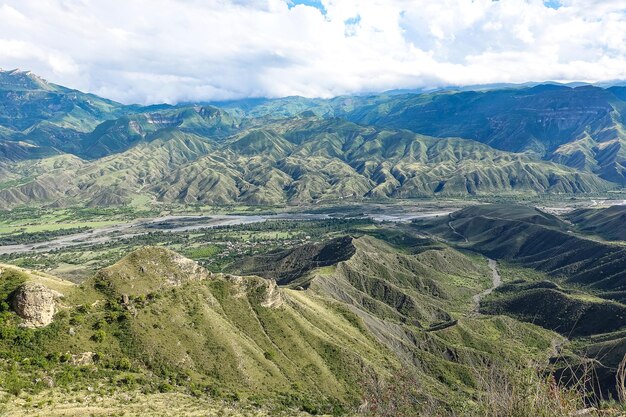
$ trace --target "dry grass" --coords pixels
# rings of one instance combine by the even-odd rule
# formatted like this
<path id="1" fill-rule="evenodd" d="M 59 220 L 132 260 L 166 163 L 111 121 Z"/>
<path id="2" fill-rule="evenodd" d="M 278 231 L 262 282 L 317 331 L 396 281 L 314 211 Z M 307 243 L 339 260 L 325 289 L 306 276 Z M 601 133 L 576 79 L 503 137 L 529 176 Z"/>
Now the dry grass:
<path id="1" fill-rule="evenodd" d="M 530 364 L 526 367 L 516 367 L 506 363 L 480 364 L 471 367 L 475 382 L 474 398 L 460 403 L 447 403 L 434 399 L 421 384 L 419 380 L 408 371 L 401 371 L 390 380 L 384 381 L 372 376 L 363 381 L 365 393 L 360 411 L 362 415 L 373 417 L 407 417 L 411 416 L 436 417 L 529 417 L 618 416 L 624 416 L 626 369 L 626 356 L 618 368 L 617 381 L 620 403 L 602 403 L 599 407 L 590 406 L 586 400 L 591 394 L 588 390 L 593 384 L 594 373 L 591 366 L 571 373 L 571 380 L 558 382 L 545 366 Z"/>
<path id="2" fill-rule="evenodd" d="M 136 417 L 143 416 L 174 416 L 233 417 L 308 416 L 308 414 L 290 410 L 279 412 L 242 403 L 227 403 L 219 400 L 203 399 L 176 392 L 167 393 L 145 394 L 138 392 L 121 392 L 110 395 L 101 395 L 87 391 L 81 391 L 68 393 L 60 390 L 50 390 L 35 396 L 5 396 L 6 403 L 0 405 L 0 415 L 8 417 L 28 415 L 32 417 L 44 417 L 115 416 Z"/>
<path id="3" fill-rule="evenodd" d="M 616 376 L 616 387 L 618 395 L 618 399 L 620 403 L 625 404 L 626 402 L 626 354 L 620 363 L 617 369 Z"/>

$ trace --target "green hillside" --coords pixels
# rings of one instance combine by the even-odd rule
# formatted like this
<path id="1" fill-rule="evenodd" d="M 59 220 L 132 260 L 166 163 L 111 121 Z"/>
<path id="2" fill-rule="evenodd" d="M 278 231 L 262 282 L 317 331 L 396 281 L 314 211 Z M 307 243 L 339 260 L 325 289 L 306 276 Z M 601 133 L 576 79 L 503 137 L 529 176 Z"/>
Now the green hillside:
<path id="1" fill-rule="evenodd" d="M 458 211 L 443 219 L 416 221 L 412 227 L 444 238 L 463 248 L 470 248 L 492 258 L 511 263 L 511 267 L 504 270 L 505 283 L 499 287 L 480 304 L 480 312 L 488 314 L 503 314 L 556 331 L 573 340 L 563 346 L 561 352 L 564 358 L 555 358 L 555 362 L 562 368 L 559 372 L 565 381 L 587 380 L 589 390 L 599 397 L 616 396 L 615 380 L 618 366 L 624 355 L 622 340 L 626 322 L 625 285 L 626 256 L 622 245 L 608 244 L 578 233 L 587 220 L 603 217 L 603 211 L 615 212 L 615 210 L 578 210 L 566 216 L 581 222 L 574 225 L 532 207 L 501 205 L 479 205 Z M 614 227 L 624 227 L 618 216 L 611 218 Z M 534 270 L 530 274 L 519 266 Z M 592 232 L 602 234 L 591 227 Z"/>
<path id="2" fill-rule="evenodd" d="M 461 210 L 452 214 L 445 219 L 424 222 L 425 227 L 435 233 L 443 235 L 465 247 L 469 247 L 492 258 L 509 260 L 522 265 L 543 271 L 572 285 L 584 287 L 610 299 L 618 299 L 620 292 L 626 289 L 626 256 L 622 246 L 605 243 L 572 233 L 572 227 L 550 215 L 538 215 L 539 210 L 524 206 L 482 205 Z"/>
<path id="3" fill-rule="evenodd" d="M 213 401 L 235 400 L 243 405 L 253 403 L 274 413 L 302 410 L 311 413 L 352 414 L 368 395 L 379 395 L 369 381 L 374 378 L 384 381 L 399 373 L 420 380 L 413 393 L 420 400 L 404 404 L 415 411 L 449 413 L 462 408 L 470 415 L 482 415 L 487 405 L 481 398 L 487 388 L 480 376 L 489 365 L 510 377 L 528 361 L 544 361 L 550 353 L 552 341 L 560 338 L 556 334 L 500 316 L 488 317 L 474 314 L 472 296 L 487 286 L 489 271 L 483 258 L 468 256 L 441 245 L 407 252 L 371 237 L 345 238 L 328 244 L 353 247 L 343 259 L 293 275 L 292 282 L 306 281 L 308 289 L 291 285 L 279 288 L 274 281 L 255 276 L 210 273 L 196 263 L 164 248 L 146 247 L 133 252 L 114 265 L 104 269 L 79 286 L 41 274 L 5 268 L 1 276 L 3 293 L 17 313 L 27 310 L 11 301 L 28 280 L 58 292 L 52 307 L 56 313 L 51 324 L 33 329 L 18 327 L 25 320 L 10 310 L 3 313 L 0 353 L 10 366 L 0 369 L 5 389 L 37 395 L 42 391 L 41 378 L 60 389 L 79 391 L 90 385 L 98 395 L 116 395 L 142 387 L 144 402 L 159 392 L 175 392 Z M 519 381 L 521 390 L 530 388 Z"/>
<path id="4" fill-rule="evenodd" d="M 238 130 L 240 122 L 227 113 L 213 107 L 191 107 L 193 108 L 170 109 L 154 112 L 135 114 L 118 119 L 105 122 L 99 125 L 88 135 L 81 139 L 79 154 L 92 159 L 104 157 L 112 154 L 119 153 L 131 148 L 138 143 L 152 141 L 154 136 L 160 137 L 164 131 L 176 129 L 181 133 L 189 133 L 210 138 L 217 138 L 225 136 Z"/>
<path id="5" fill-rule="evenodd" d="M 94 149 L 106 142 L 106 149 L 130 146 L 126 141 L 130 137 L 135 144 L 128 150 L 88 162 L 75 170 L 63 170 L 63 182 L 58 181 L 57 172 L 41 173 L 36 178 L 28 171 L 21 171 L 26 178 L 0 192 L 5 207 L 27 204 L 53 203 L 62 205 L 87 204 L 106 205 L 128 203 L 138 196 L 165 202 L 212 204 L 264 204 L 309 203 L 320 201 L 402 198 L 504 194 L 515 195 L 549 193 L 585 193 L 609 190 L 615 186 L 590 173 L 581 173 L 563 166 L 533 159 L 525 155 L 498 151 L 480 143 L 459 139 L 437 139 L 402 131 L 384 130 L 356 125 L 339 119 L 323 120 L 314 117 L 290 119 L 259 127 L 250 127 L 228 138 L 208 140 L 203 136 L 170 126 L 147 134 L 138 124 L 136 136 L 127 136 L 128 123 L 120 130 L 112 128 L 119 120 L 101 125 L 95 132 L 106 131 L 90 149 Z M 103 198 L 94 202 L 94 196 L 103 194 L 118 196 L 114 199 Z M 38 189 L 46 189 L 45 195 L 38 194 Z"/>
<path id="6" fill-rule="evenodd" d="M 128 111 L 123 105 L 91 94 L 87 94 L 50 83 L 30 72 L 15 70 L 0 72 L 0 141 L 22 141 L 41 148 L 40 153 L 55 154 L 54 149 L 72 153 L 78 149 L 77 143 L 83 134 L 91 131 L 104 120 L 118 118 Z M 24 155 L 5 149 L 0 156 L 10 159 L 19 159 L 32 158 L 32 155 Z"/>
<path id="7" fill-rule="evenodd" d="M 290 98 L 276 100 L 246 101 L 222 104 L 229 110 L 255 116 L 293 116 L 308 108 L 320 116 L 339 117 L 361 124 L 398 129 L 408 129 L 417 133 L 438 137 L 459 137 L 478 141 L 500 150 L 516 152 L 529 152 L 543 158 L 587 172 L 593 172 L 610 181 L 624 185 L 626 157 L 624 146 L 626 137 L 624 125 L 626 105 L 623 87 L 602 88 L 589 86 L 571 87 L 547 84 L 538 86 L 474 91 L 447 91 L 417 94 L 388 94 L 352 97 L 339 97 L 328 100 L 317 100 Z"/>
<path id="8" fill-rule="evenodd" d="M 0 163 L 6 171 L 0 206 L 6 208 L 27 205 L 122 205 L 140 201 L 157 201 L 166 203 L 275 205 L 280 204 L 308 204 L 324 201 L 437 197 L 601 193 L 620 187 L 623 182 L 623 103 L 621 89 L 543 85 L 530 88 L 342 97 L 326 100 L 295 97 L 280 99 L 253 99 L 230 103 L 140 106 L 127 106 L 49 83 L 29 72 L 5 71 L 0 73 Z M 88 162 L 74 171 L 27 172 L 26 166 L 33 161 L 69 154 Z M 144 162 L 165 148 L 173 154 L 188 156 Z"/>
<path id="9" fill-rule="evenodd" d="M 576 225 L 578 229 L 587 233 L 598 235 L 608 240 L 617 240 L 622 241 L 626 240 L 626 231 L 623 226 L 626 224 L 626 206 L 612 206 L 607 208 L 597 209 L 592 208 L 575 210 L 567 215 L 567 219 Z"/>

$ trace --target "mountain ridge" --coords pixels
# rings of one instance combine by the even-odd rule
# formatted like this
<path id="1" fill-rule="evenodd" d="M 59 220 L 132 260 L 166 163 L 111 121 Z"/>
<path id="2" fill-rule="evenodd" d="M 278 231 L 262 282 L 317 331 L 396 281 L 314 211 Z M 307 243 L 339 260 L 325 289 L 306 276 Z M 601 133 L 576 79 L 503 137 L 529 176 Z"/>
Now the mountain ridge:
<path id="1" fill-rule="evenodd" d="M 253 100 L 243 106 L 232 103 L 221 108 L 207 105 L 165 106 L 126 106 L 73 90 L 48 84 L 29 72 L 3 73 L 4 79 L 15 79 L 13 89 L 0 90 L 0 160 L 8 180 L 0 183 L 1 207 L 8 208 L 24 205 L 123 205 L 138 200 L 192 204 L 302 204 L 341 199 L 384 199 L 501 194 L 557 194 L 602 193 L 625 184 L 626 151 L 622 144 L 626 137 L 622 113 L 626 107 L 616 86 L 612 90 L 589 86 L 577 87 L 550 85 L 494 90 L 341 97 L 326 100 L 295 97 L 273 100 Z M 79 169 L 42 172 L 41 167 L 54 165 L 38 160 L 71 154 L 84 161 Z"/>

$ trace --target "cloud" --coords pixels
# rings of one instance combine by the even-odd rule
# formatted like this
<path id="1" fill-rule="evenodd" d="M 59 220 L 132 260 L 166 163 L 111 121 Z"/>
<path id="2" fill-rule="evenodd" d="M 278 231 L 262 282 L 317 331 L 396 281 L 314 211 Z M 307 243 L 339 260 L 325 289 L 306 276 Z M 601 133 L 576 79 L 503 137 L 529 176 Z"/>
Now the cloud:
<path id="1" fill-rule="evenodd" d="M 126 102 L 144 103 L 217 100 L 246 97 L 300 95 L 319 97 L 392 89 L 536 80 L 587 81 L 626 79 L 626 0 L 420 0 L 229 0 L 46 0 L 3 0 L 0 4 L 0 67 L 29 69 L 54 82 Z"/>

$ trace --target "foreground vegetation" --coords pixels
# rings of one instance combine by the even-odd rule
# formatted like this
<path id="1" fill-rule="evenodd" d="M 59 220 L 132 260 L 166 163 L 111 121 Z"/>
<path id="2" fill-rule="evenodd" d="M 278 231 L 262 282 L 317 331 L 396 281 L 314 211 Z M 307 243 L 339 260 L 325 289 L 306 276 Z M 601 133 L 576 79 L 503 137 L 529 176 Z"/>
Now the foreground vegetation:
<path id="1" fill-rule="evenodd" d="M 345 218 L 309 220 L 283 220 L 182 231 L 159 231 L 53 251 L 3 255 L 2 262 L 28 268 L 0 266 L 0 371 L 3 411 L 8 414 L 68 415 L 126 413 L 167 415 L 166 404 L 193 414 L 208 410 L 216 415 L 370 415 L 374 416 L 451 415 L 569 415 L 588 408 L 590 415 L 618 415 L 622 410 L 615 370 L 623 358 L 622 309 L 619 293 L 575 283 L 545 267 L 529 269 L 528 258 L 512 255 L 536 236 L 554 233 L 580 240 L 582 231 L 552 215 L 541 214 L 527 207 L 482 206 L 468 208 L 453 215 L 410 223 L 376 222 L 358 215 L 358 208 L 347 210 Z M 44 328 L 25 328 L 11 301 L 24 281 L 36 281 L 63 294 L 53 322 Z M 482 300 L 477 313 L 473 297 L 493 284 L 485 256 L 496 258 L 504 284 Z M 82 217 L 63 209 L 72 224 L 112 214 L 124 222 L 136 218 L 133 210 L 94 210 Z M 10 222 L 34 222 L 27 210 L 16 213 Z M 596 241 L 575 242 L 574 253 L 590 245 L 605 245 Z M 59 272 L 79 285 L 37 271 Z M 488 235 L 492 222 L 502 222 L 498 234 Z M 609 364 L 610 368 L 594 368 L 594 360 Z M 197 261 L 197 265 L 168 250 L 173 250 Z M 552 258 L 547 267 L 571 258 Z M 280 289 L 273 289 L 268 278 L 280 282 Z M 38 231 L 24 232 L 37 241 Z"/>
<path id="2" fill-rule="evenodd" d="M 488 317 L 474 312 L 472 296 L 490 285 L 490 271 L 484 258 L 474 254 L 463 254 L 442 243 L 410 234 L 411 226 L 374 223 L 362 220 L 274 222 L 204 231 L 213 238 L 236 239 L 237 243 L 269 240 L 268 249 L 235 256 L 218 268 L 236 271 L 260 265 L 258 260 L 268 256 L 323 261 L 327 239 L 340 237 L 336 244 L 354 247 L 340 258 L 294 273 L 277 265 L 257 271 L 286 280 L 276 293 L 265 279 L 211 272 L 160 247 L 140 249 L 77 285 L 24 270 L 5 268 L 2 276 L 3 313 L 0 329 L 0 349 L 4 410 L 8 415 L 24 412 L 52 415 L 108 414 L 118 412 L 164 414 L 166 403 L 191 415 L 204 409 L 219 415 L 363 414 L 368 415 L 528 415 L 566 415 L 588 407 L 582 385 L 559 386 L 548 360 L 564 341 L 558 334 L 503 316 Z M 11 297 L 24 281 L 38 281 L 65 294 L 53 323 L 43 328 L 24 328 L 11 306 Z M 199 245 L 197 254 L 210 261 L 218 253 Z M 505 282 L 518 273 L 517 265 L 505 266 Z M 597 405 L 617 414 L 616 405 Z M 348 233 L 359 238 L 340 238 Z"/>

